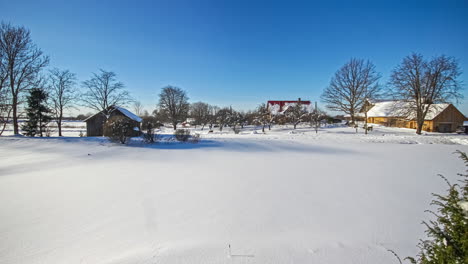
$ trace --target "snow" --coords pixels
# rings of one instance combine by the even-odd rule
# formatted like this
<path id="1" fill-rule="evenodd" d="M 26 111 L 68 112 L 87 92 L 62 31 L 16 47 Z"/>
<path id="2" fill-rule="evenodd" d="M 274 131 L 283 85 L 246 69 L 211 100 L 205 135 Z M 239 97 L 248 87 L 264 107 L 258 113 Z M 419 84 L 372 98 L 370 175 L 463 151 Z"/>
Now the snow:
<path id="1" fill-rule="evenodd" d="M 122 107 L 118 106 L 111 106 L 115 109 L 119 111 L 126 116 L 131 119 L 137 122 L 142 122 L 142 118 L 141 118 L 130 111 Z M 85 119 L 84 121 L 86 121 L 92 117 L 102 112 L 99 112 Z"/>
<path id="2" fill-rule="evenodd" d="M 408 117 L 408 111 L 411 107 L 410 103 L 401 101 L 385 101 L 381 102 L 376 102 L 372 108 L 368 111 L 367 116 L 370 117 L 406 117 L 409 119 L 413 119 L 416 117 L 412 112 Z M 432 120 L 445 110 L 450 104 L 432 104 L 424 120 Z M 363 116 L 363 114 L 360 115 Z"/>
<path id="3" fill-rule="evenodd" d="M 312 127 L 301 126 L 292 134 L 292 126 L 276 126 L 264 133 L 253 133 L 260 128 L 247 127 L 238 135 L 226 128 L 222 133 L 196 130 L 203 135 L 199 144 L 171 142 L 148 145 L 135 137 L 127 147 L 100 137 L 27 138 L 20 136 L 0 136 L 0 263 L 140 263 L 144 264 L 165 263 L 372 263 L 394 264 L 398 260 L 386 249 L 392 249 L 403 257 L 416 254 L 419 239 L 425 237 L 421 221 L 431 216 L 423 212 L 429 208 L 432 192 L 443 193 L 448 186 L 436 174 L 442 174 L 454 182 L 458 173 L 466 171 L 464 165 L 453 153 L 457 150 L 468 151 L 467 135 L 429 133 L 419 136 L 410 129 L 387 128 L 375 125 L 367 136 L 348 127 L 322 127 L 317 135 Z M 163 128 L 167 137 L 172 130 Z"/>
<path id="4" fill-rule="evenodd" d="M 121 112 L 123 114 L 129 118 L 137 122 L 142 122 L 142 118 L 141 118 L 128 110 L 122 107 L 116 106 L 114 107 Z"/>

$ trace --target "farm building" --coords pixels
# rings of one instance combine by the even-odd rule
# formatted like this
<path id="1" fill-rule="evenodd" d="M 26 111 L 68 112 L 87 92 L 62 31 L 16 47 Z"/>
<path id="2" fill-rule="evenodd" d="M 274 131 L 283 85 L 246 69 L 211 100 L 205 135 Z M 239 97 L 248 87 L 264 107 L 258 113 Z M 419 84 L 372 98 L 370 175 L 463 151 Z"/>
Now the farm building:
<path id="1" fill-rule="evenodd" d="M 269 109 L 276 108 L 276 111 L 281 113 L 282 112 L 286 111 L 289 106 L 294 105 L 298 103 L 308 106 L 312 105 L 311 104 L 311 101 L 302 101 L 299 97 L 297 101 L 275 101 L 271 100 L 267 102 L 267 108 Z"/>
<path id="2" fill-rule="evenodd" d="M 416 129 L 417 125 L 415 119 L 415 114 L 408 110 L 408 102 L 400 101 L 383 101 L 379 102 L 371 102 L 369 105 L 370 108 L 367 113 L 367 122 L 377 124 L 394 127 L 400 127 Z M 423 126 L 423 130 L 429 132 L 441 132 L 445 133 L 449 132 L 453 132 L 460 126 L 462 126 L 464 121 L 468 120 L 456 107 L 451 104 L 432 104 L 426 116 Z"/>
<path id="3" fill-rule="evenodd" d="M 140 132 L 142 119 L 125 108 L 116 106 L 111 106 L 108 111 L 110 113 L 108 117 L 102 111 L 95 114 L 91 116 L 84 120 L 86 122 L 87 130 L 87 137 L 94 136 L 104 136 L 104 125 L 107 120 L 115 116 L 121 116 L 128 119 L 134 129 L 128 132 L 130 133 L 126 136 L 139 136 Z"/>

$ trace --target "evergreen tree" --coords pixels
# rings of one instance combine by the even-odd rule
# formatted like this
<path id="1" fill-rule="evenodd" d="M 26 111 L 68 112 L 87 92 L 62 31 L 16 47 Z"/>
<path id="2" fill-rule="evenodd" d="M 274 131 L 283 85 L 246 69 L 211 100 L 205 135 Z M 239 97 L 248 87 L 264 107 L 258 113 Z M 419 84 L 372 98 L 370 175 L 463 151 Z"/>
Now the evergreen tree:
<path id="1" fill-rule="evenodd" d="M 50 115 L 51 111 L 46 104 L 47 97 L 47 93 L 43 89 L 37 88 L 30 89 L 30 93 L 27 99 L 28 106 L 26 110 L 27 112 L 28 121 L 23 125 L 22 129 L 25 133 L 25 135 L 34 137 L 36 135 L 42 137 L 48 123 L 52 119 Z"/>
<path id="2" fill-rule="evenodd" d="M 462 178 L 459 184 L 452 184 L 445 178 L 441 176 L 447 183 L 449 187 L 447 195 L 432 194 L 435 198 L 431 204 L 437 207 L 437 211 L 427 211 L 435 216 L 435 220 L 423 223 L 427 228 L 426 233 L 429 240 L 421 240 L 418 246 L 420 251 L 416 258 L 408 257 L 407 259 L 416 264 L 463 264 L 468 263 L 468 174 L 459 174 Z M 468 155 L 459 151 L 460 157 L 468 167 Z"/>

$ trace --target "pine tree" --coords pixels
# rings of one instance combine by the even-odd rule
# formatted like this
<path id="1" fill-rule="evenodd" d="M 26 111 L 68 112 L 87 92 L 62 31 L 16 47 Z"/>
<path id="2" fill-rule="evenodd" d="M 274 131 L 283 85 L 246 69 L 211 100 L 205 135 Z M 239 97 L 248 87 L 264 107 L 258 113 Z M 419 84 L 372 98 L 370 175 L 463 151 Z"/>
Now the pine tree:
<path id="1" fill-rule="evenodd" d="M 426 233 L 429 240 L 421 240 L 418 246 L 420 251 L 416 258 L 409 257 L 406 259 L 415 264 L 464 264 L 468 263 L 468 174 L 459 174 L 462 178 L 459 184 L 452 184 L 444 177 L 440 175 L 447 183 L 449 187 L 447 195 L 432 194 L 435 198 L 431 204 L 437 207 L 437 211 L 427 211 L 435 216 L 435 220 L 423 223 L 427 228 Z M 468 166 L 468 157 L 466 153 L 458 151 L 463 162 Z"/>
<path id="2" fill-rule="evenodd" d="M 26 110 L 27 112 L 28 121 L 23 125 L 22 129 L 25 133 L 25 135 L 34 137 L 34 136 L 38 135 L 42 137 L 48 123 L 52 119 L 50 115 L 51 111 L 46 104 L 47 97 L 47 93 L 43 89 L 37 88 L 30 89 L 30 93 L 27 99 L 28 106 Z"/>

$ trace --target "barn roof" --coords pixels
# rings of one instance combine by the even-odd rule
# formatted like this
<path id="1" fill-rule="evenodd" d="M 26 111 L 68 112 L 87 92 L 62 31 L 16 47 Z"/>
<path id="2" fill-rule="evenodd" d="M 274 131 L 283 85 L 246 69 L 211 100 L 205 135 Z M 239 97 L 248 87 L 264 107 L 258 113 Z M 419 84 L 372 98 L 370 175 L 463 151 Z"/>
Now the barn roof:
<path id="1" fill-rule="evenodd" d="M 116 106 L 115 108 L 123 114 L 129 118 L 137 122 L 142 122 L 142 118 L 141 118 L 128 110 L 122 107 L 120 107 Z"/>
<path id="2" fill-rule="evenodd" d="M 141 118 L 128 110 L 122 107 L 117 106 L 113 106 L 109 108 L 113 108 L 116 110 L 120 112 L 127 117 L 137 122 L 142 122 L 142 118 Z M 85 119 L 84 121 L 86 121 L 103 112 L 101 111 Z"/>
<path id="3" fill-rule="evenodd" d="M 384 101 L 382 102 L 376 102 L 373 106 L 368 112 L 367 115 L 369 117 L 406 117 L 409 119 L 415 119 L 415 113 L 408 114 L 408 110 L 410 107 L 410 102 L 398 101 Z M 432 120 L 445 110 L 450 104 L 432 104 L 426 116 L 425 120 Z"/>

